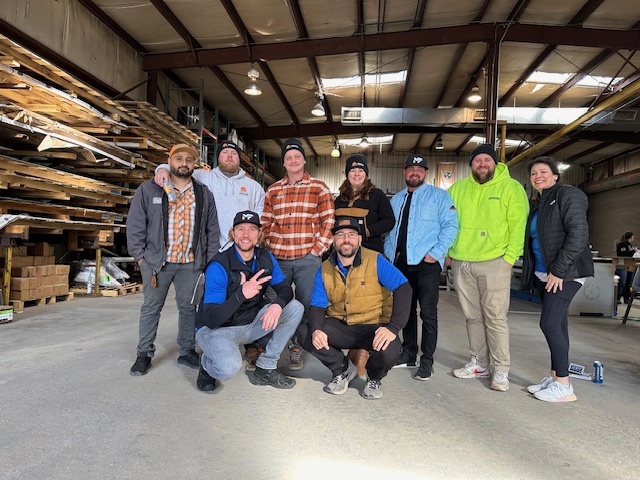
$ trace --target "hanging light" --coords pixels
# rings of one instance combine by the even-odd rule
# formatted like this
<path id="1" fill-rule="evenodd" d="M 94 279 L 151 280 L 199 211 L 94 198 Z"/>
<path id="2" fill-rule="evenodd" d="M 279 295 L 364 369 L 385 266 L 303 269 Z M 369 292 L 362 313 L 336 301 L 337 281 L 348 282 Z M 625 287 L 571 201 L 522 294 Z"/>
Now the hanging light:
<path id="1" fill-rule="evenodd" d="M 469 101 L 474 103 L 479 101 L 482 99 L 478 85 L 474 85 L 474 86 L 471 90 L 470 94 L 468 98 Z"/>
<path id="2" fill-rule="evenodd" d="M 336 144 L 331 152 L 330 156 L 335 158 L 340 157 L 341 152 L 340 151 L 338 143 L 336 143 Z"/>
<path id="3" fill-rule="evenodd" d="M 444 150 L 444 145 L 441 136 L 438 136 L 436 140 L 435 149 L 438 150 Z"/>
<path id="4" fill-rule="evenodd" d="M 251 96 L 257 96 L 262 94 L 260 87 L 256 80 L 259 76 L 259 72 L 254 68 L 252 63 L 251 69 L 247 73 L 247 75 L 250 79 L 244 90 L 244 93 Z"/>
<path id="5" fill-rule="evenodd" d="M 366 135 L 364 136 L 363 136 L 359 144 L 360 148 L 365 149 L 369 147 L 369 143 Z"/>
<path id="6" fill-rule="evenodd" d="M 323 104 L 323 94 L 319 94 L 316 96 L 317 102 L 311 111 L 312 115 L 320 117 L 325 116 L 325 110 Z"/>

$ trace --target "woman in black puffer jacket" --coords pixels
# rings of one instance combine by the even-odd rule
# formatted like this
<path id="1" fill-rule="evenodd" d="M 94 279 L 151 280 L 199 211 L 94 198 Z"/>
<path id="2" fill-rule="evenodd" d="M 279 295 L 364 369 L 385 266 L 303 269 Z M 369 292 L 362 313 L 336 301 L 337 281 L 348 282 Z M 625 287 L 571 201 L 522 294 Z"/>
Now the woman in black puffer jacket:
<path id="1" fill-rule="evenodd" d="M 557 164 L 552 157 L 538 157 L 529 164 L 530 181 L 539 194 L 532 205 L 526 231 L 525 252 L 522 279 L 522 289 L 529 290 L 535 286 L 539 292 L 542 302 L 540 325 L 549 346 L 551 354 L 551 373 L 538 384 L 529 386 L 527 390 L 540 400 L 552 402 L 567 402 L 577 400 L 569 381 L 568 360 L 569 344 L 567 311 L 571 301 L 587 277 L 593 276 L 594 270 L 588 239 L 589 231 L 587 220 L 588 199 L 586 195 L 576 187 L 558 184 L 559 172 Z"/>

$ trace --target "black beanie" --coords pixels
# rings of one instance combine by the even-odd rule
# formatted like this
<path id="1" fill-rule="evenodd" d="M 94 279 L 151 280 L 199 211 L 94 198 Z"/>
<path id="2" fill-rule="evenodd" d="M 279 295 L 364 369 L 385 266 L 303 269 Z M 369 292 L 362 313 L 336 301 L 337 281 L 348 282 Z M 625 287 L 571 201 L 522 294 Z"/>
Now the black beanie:
<path id="1" fill-rule="evenodd" d="M 240 158 L 242 155 L 242 151 L 238 146 L 238 145 L 230 141 L 224 141 L 220 143 L 219 143 L 216 155 L 216 158 L 218 158 L 222 150 L 226 148 L 231 148 L 235 150 Z"/>
<path id="2" fill-rule="evenodd" d="M 492 157 L 492 158 L 496 164 L 498 163 L 497 154 L 493 146 L 489 144 L 480 144 L 475 148 L 471 154 L 469 164 L 470 166 L 476 155 L 481 154 L 486 154 Z"/>
<path id="3" fill-rule="evenodd" d="M 306 161 L 306 156 L 305 151 L 300 140 L 296 138 L 288 138 L 283 144 L 281 148 L 281 160 L 284 161 L 284 157 L 288 150 L 294 149 L 300 151 L 305 159 Z"/>
<path id="4" fill-rule="evenodd" d="M 345 170 L 345 176 L 348 175 L 349 171 L 354 168 L 362 168 L 368 177 L 369 173 L 368 164 L 366 156 L 361 154 L 351 154 L 346 161 Z"/>

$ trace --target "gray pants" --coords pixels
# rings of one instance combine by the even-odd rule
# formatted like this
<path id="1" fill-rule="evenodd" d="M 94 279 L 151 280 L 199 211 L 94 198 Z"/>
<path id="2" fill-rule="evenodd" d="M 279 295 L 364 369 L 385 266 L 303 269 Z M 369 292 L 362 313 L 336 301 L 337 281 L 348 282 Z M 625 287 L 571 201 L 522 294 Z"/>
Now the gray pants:
<path id="1" fill-rule="evenodd" d="M 171 284 L 174 284 L 176 295 L 175 299 L 179 314 L 178 319 L 178 331 L 177 342 L 180 348 L 180 355 L 185 355 L 191 350 L 195 348 L 195 325 L 196 307 L 199 297 L 192 300 L 201 271 L 194 269 L 194 263 L 181 264 L 177 263 L 166 263 L 157 274 L 157 285 L 154 289 L 151 285 L 152 268 L 144 259 L 140 266 L 143 282 L 143 290 L 144 300 L 140 312 L 138 353 L 153 357 L 155 350 L 154 342 L 156 337 L 161 311 L 163 307 Z"/>
<path id="2" fill-rule="evenodd" d="M 268 370 L 276 369 L 280 354 L 299 325 L 303 310 L 302 306 L 297 300 L 293 300 L 286 305 L 281 314 L 275 329 L 266 331 L 262 327 L 262 317 L 269 305 L 265 305 L 258 313 L 251 324 L 238 326 L 230 326 L 213 329 L 206 327 L 200 328 L 196 335 L 198 344 L 203 352 L 201 363 L 204 369 L 213 377 L 220 380 L 225 380 L 234 376 L 240 369 L 242 365 L 242 357 L 239 346 L 245 344 L 253 342 L 269 333 L 273 332 L 265 348 L 256 361 L 256 366 Z"/>

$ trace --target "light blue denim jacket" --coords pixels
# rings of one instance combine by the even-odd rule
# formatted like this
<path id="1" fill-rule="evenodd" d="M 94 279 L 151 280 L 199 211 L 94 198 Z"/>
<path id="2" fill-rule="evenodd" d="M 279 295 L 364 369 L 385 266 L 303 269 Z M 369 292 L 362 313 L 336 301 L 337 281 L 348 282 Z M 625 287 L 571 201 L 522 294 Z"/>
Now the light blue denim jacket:
<path id="1" fill-rule="evenodd" d="M 451 197 L 447 191 L 431 185 L 424 184 L 413 192 L 409 214 L 407 236 L 407 261 L 409 265 L 416 265 L 422 262 L 427 253 L 438 261 L 442 268 L 445 256 L 457 235 L 458 229 L 457 213 Z M 393 262 L 396 256 L 396 249 L 403 207 L 408 195 L 406 187 L 391 198 L 391 203 L 396 219 L 396 223 L 385 239 L 385 255 Z"/>

